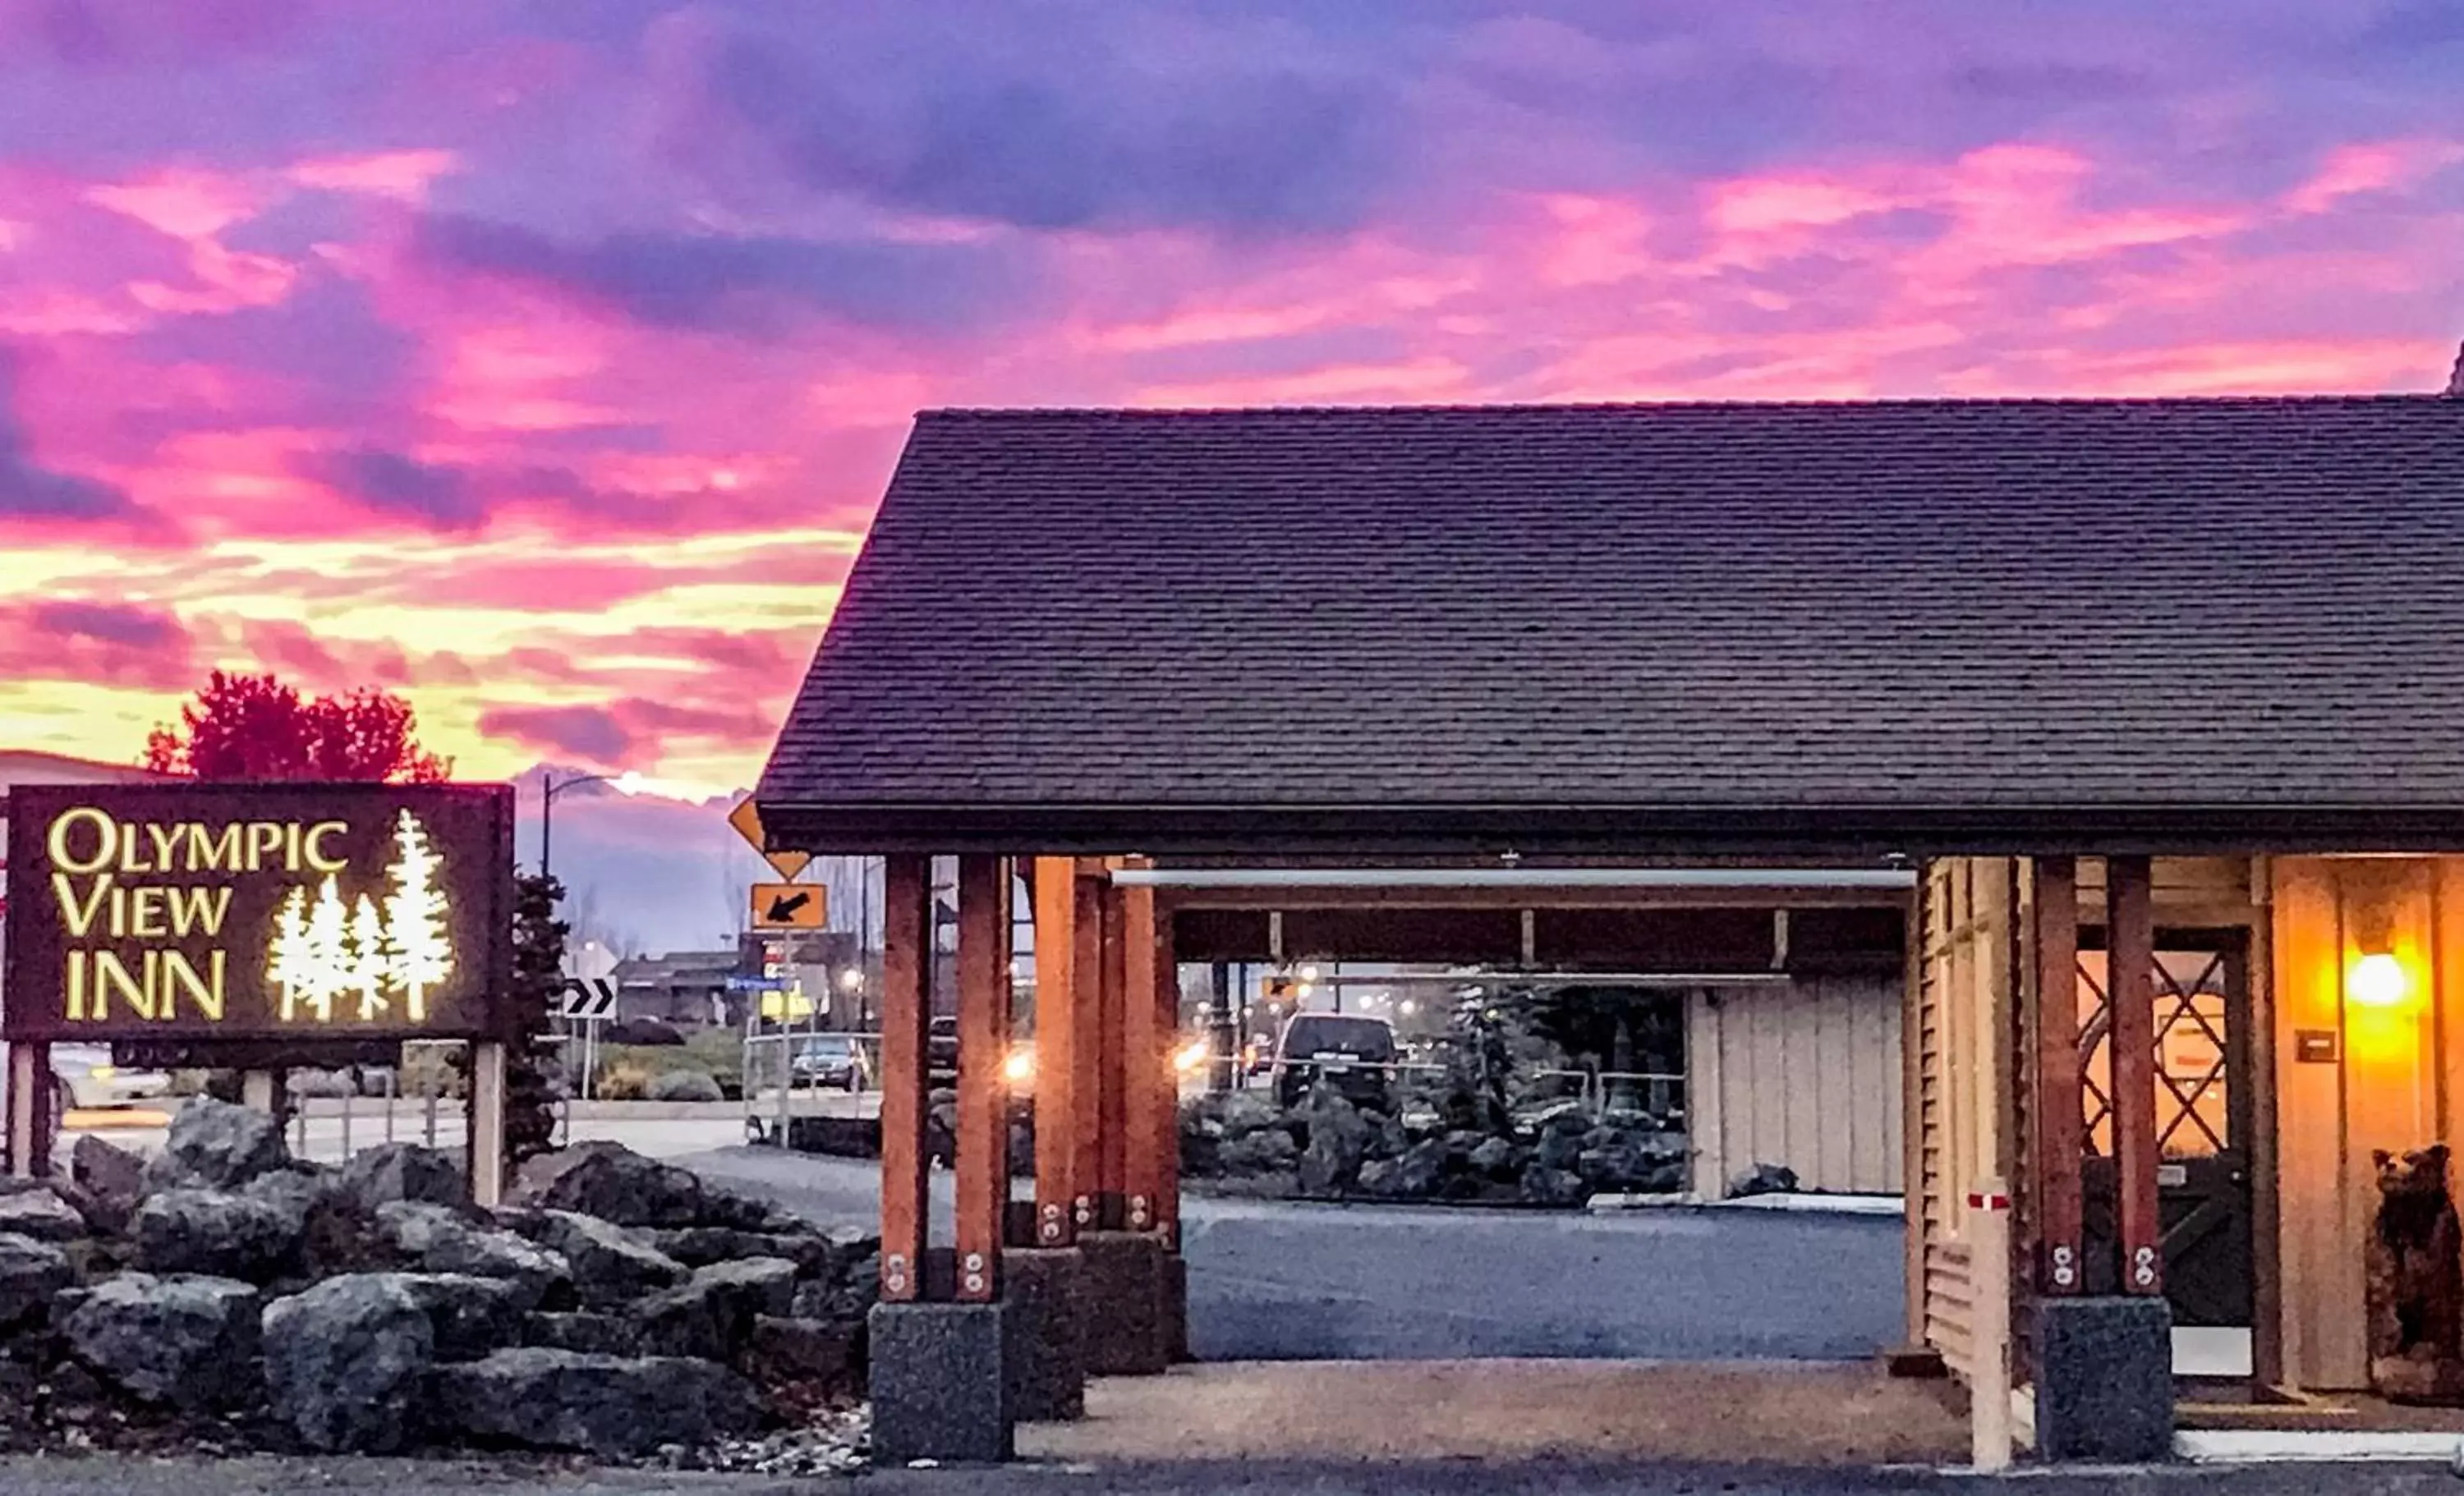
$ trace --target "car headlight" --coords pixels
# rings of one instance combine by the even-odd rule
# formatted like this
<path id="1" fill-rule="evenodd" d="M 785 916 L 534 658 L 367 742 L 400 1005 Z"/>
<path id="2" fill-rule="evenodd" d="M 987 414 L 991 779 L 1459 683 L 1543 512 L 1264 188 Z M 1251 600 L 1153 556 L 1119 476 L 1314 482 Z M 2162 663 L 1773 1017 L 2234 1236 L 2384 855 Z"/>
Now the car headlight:
<path id="1" fill-rule="evenodd" d="M 1174 1057 L 1175 1068 L 1181 1073 L 1193 1072 L 1203 1067 L 1211 1057 L 1211 1045 L 1203 1039 L 1194 1041 L 1180 1048 Z"/>
<path id="2" fill-rule="evenodd" d="M 89 1067 L 88 1074 L 91 1079 L 98 1081 L 109 1081 L 117 1074 L 116 1066 L 106 1063 L 95 1065 Z"/>

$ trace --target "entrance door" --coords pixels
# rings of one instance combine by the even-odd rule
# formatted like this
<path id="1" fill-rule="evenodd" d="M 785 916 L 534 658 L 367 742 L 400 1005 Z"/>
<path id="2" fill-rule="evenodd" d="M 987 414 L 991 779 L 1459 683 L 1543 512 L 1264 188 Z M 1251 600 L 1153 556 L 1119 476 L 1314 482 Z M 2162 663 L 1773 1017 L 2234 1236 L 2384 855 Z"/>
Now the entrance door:
<path id="1" fill-rule="evenodd" d="M 2176 1370 L 2185 1374 L 2248 1375 L 2255 1309 L 2247 933 L 2159 930 L 2154 986 L 2156 1119 L 2160 1144 L 2159 1190 L 2166 1287 L 2176 1329 Z M 2089 1156 L 2085 1162 L 2086 1287 L 2093 1293 L 2119 1292 L 2109 1056 L 2110 1020 L 2104 951 L 2083 948 L 2080 954 L 2081 1050 L 2088 1060 L 2085 1099 Z M 2101 932 L 2082 932 L 2082 947 L 2101 942 Z"/>

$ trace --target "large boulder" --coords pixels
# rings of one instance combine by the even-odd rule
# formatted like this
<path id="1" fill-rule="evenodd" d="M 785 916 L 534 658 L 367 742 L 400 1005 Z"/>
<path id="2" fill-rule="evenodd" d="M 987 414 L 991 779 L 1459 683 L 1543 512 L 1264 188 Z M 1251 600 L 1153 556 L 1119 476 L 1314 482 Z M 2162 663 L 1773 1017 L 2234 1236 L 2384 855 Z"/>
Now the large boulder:
<path id="1" fill-rule="evenodd" d="M 87 1220 L 51 1188 L 37 1187 L 0 1195 L 0 1233 L 56 1243 L 77 1240 L 88 1234 Z"/>
<path id="2" fill-rule="evenodd" d="M 1760 1195 L 1795 1193 L 1801 1188 L 1797 1176 L 1787 1166 L 1758 1161 L 1749 1170 L 1742 1172 L 1729 1182 L 1728 1193 L 1730 1198 L 1748 1198 Z"/>
<path id="3" fill-rule="evenodd" d="M 510 1231 L 475 1225 L 451 1208 L 428 1202 L 404 1200 L 385 1203 L 375 1211 L 376 1228 L 400 1265 L 427 1273 L 464 1274 L 507 1281 L 520 1287 L 524 1310 L 537 1308 L 570 1278 L 570 1265 L 561 1254 L 534 1244 Z"/>
<path id="4" fill-rule="evenodd" d="M 1533 1163 L 1539 1167 L 1551 1170 L 1571 1172 L 1574 1170 L 1583 1152 L 1580 1136 L 1553 1126 L 1544 1131 L 1533 1151 Z"/>
<path id="5" fill-rule="evenodd" d="M 753 1429 L 760 1416 L 753 1389 L 739 1375 L 708 1361 L 671 1357 L 627 1358 L 541 1348 L 505 1350 L 476 1362 L 439 1367 L 430 1375 L 431 1415 L 436 1428 L 470 1441 L 583 1451 L 607 1457 L 639 1456 L 670 1443 L 694 1445 Z"/>
<path id="6" fill-rule="evenodd" d="M 341 1168 L 341 1186 L 368 1210 L 396 1201 L 418 1201 L 456 1208 L 469 1207 L 473 1199 L 464 1168 L 444 1152 L 412 1143 L 388 1143 L 353 1155 Z"/>
<path id="7" fill-rule="evenodd" d="M 71 1151 L 69 1179 L 82 1191 L 96 1229 L 115 1233 L 124 1230 L 143 1191 L 147 1159 L 142 1155 L 115 1144 L 95 1133 L 80 1133 Z"/>
<path id="8" fill-rule="evenodd" d="M 264 1282 L 278 1274 L 294 1258 L 300 1242 L 300 1219 L 282 1202 L 242 1195 L 182 1187 L 151 1194 L 143 1201 L 130 1223 L 135 1265 L 154 1274 L 191 1274 Z"/>
<path id="9" fill-rule="evenodd" d="M 1289 1168 L 1300 1153 L 1288 1131 L 1276 1127 L 1262 1129 L 1235 1137 L 1228 1137 L 1219 1146 L 1218 1166 L 1227 1174 L 1270 1173 Z"/>
<path id="10" fill-rule="evenodd" d="M 187 1408 L 244 1406 L 259 1393 L 260 1307 L 255 1288 L 229 1278 L 128 1273 L 99 1283 L 65 1319 L 62 1331 L 72 1354 L 92 1370 L 139 1398 Z"/>
<path id="11" fill-rule="evenodd" d="M 386 1278 L 400 1286 L 429 1317 L 436 1358 L 445 1361 L 475 1359 L 498 1350 L 521 1344 L 528 1309 L 524 1287 L 517 1282 L 458 1273 L 391 1273 L 368 1275 Z"/>
<path id="12" fill-rule="evenodd" d="M 760 1387 L 771 1388 L 789 1383 L 806 1383 L 827 1388 L 843 1386 L 851 1376 L 859 1364 L 865 1338 L 862 1322 L 822 1321 L 763 1315 L 756 1318 L 740 1363 Z"/>
<path id="13" fill-rule="evenodd" d="M 828 1237 L 810 1231 L 788 1233 L 746 1231 L 724 1227 L 701 1226 L 652 1232 L 649 1240 L 662 1253 L 690 1268 L 749 1257 L 779 1257 L 796 1262 L 803 1277 L 828 1275 L 838 1259 L 838 1249 Z"/>
<path id="14" fill-rule="evenodd" d="M 1511 1179 L 1520 1176 L 1524 1160 L 1522 1153 L 1510 1139 L 1491 1135 L 1473 1150 L 1465 1162 L 1473 1172 L 1492 1179 Z"/>
<path id="15" fill-rule="evenodd" d="M 523 1163 L 507 1203 L 573 1212 L 629 1226 L 689 1226 L 702 1223 L 706 1203 L 703 1182 L 692 1173 L 643 1156 L 616 1142 L 593 1141 L 538 1155 Z"/>
<path id="16" fill-rule="evenodd" d="M 291 1161 L 278 1121 L 269 1113 L 198 1095 L 187 1100 L 173 1118 L 165 1149 L 146 1168 L 149 1187 L 175 1187 L 193 1184 L 233 1190 L 258 1177 L 287 1168 Z"/>
<path id="17" fill-rule="evenodd" d="M 632 1356 L 641 1353 L 641 1327 L 629 1316 L 605 1312 L 578 1311 L 570 1312 L 537 1312 L 526 1317 L 519 1343 L 528 1346 L 599 1354 Z"/>
<path id="18" fill-rule="evenodd" d="M 1323 1085 L 1312 1091 L 1305 1111 L 1309 1142 L 1298 1164 L 1300 1185 L 1309 1194 L 1330 1196 L 1347 1193 L 1356 1184 L 1374 1130 L 1350 1102 Z"/>
<path id="19" fill-rule="evenodd" d="M 1424 1199 L 1438 1193 L 1445 1177 L 1450 1149 L 1442 1138 L 1429 1138 L 1413 1146 L 1397 1159 L 1365 1165 L 1358 1179 L 1363 1192 L 1377 1198 L 1397 1199 Z"/>
<path id="20" fill-rule="evenodd" d="M 714 1265 L 695 1270 L 688 1281 L 640 1301 L 633 1311 L 646 1346 L 662 1353 L 729 1361 L 743 1349 L 758 1316 L 786 1317 L 791 1313 L 796 1290 L 797 1265 L 782 1259 L 755 1258 Z"/>
<path id="21" fill-rule="evenodd" d="M 401 1448 L 417 1435 L 424 1376 L 434 1360 L 435 1339 L 431 1313 L 397 1275 L 335 1277 L 265 1309 L 262 1324 L 266 1382 L 274 1407 L 309 1447 L 319 1451 L 391 1452 Z"/>
<path id="22" fill-rule="evenodd" d="M 1580 1205 L 1587 1200 L 1591 1190 L 1578 1174 L 1535 1163 L 1523 1174 L 1520 1182 L 1520 1197 L 1526 1203 L 1552 1207 L 1571 1207 Z"/>
<path id="23" fill-rule="evenodd" d="M 0 1330 L 39 1316 L 61 1291 L 69 1287 L 77 1275 L 67 1256 L 55 1244 L 19 1235 L 0 1233 Z"/>
<path id="24" fill-rule="evenodd" d="M 614 1308 L 685 1281 L 692 1271 L 687 1265 L 637 1239 L 625 1228 L 595 1217 L 550 1209 L 523 1218 L 516 1226 L 530 1240 L 561 1255 L 568 1262 L 577 1296 L 586 1308 Z"/>

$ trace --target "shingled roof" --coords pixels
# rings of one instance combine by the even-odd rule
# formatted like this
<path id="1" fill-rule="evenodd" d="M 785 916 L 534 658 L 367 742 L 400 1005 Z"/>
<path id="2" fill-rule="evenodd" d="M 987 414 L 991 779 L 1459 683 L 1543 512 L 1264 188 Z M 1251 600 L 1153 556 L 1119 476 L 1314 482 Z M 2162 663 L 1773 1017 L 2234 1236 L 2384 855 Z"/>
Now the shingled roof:
<path id="1" fill-rule="evenodd" d="M 1311 843 L 1594 845 L 1629 836 L 1818 843 L 2006 837 L 2017 826 L 2233 841 L 2235 829 L 2305 813 L 2314 836 L 2393 835 L 2464 846 L 2464 400 L 2413 396 L 1136 411 L 939 411 L 921 415 L 757 793 L 780 841 L 854 850 L 901 845 L 1137 848 Z"/>

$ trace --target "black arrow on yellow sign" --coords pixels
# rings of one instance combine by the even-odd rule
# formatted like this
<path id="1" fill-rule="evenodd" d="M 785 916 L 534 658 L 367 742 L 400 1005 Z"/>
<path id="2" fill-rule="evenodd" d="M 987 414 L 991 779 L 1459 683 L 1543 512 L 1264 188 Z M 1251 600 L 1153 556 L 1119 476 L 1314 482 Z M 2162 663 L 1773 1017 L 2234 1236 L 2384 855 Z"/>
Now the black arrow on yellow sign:
<path id="1" fill-rule="evenodd" d="M 795 914 L 812 901 L 809 891 L 800 891 L 791 895 L 775 897 L 769 905 L 766 914 L 767 922 L 784 924 L 793 922 Z"/>

